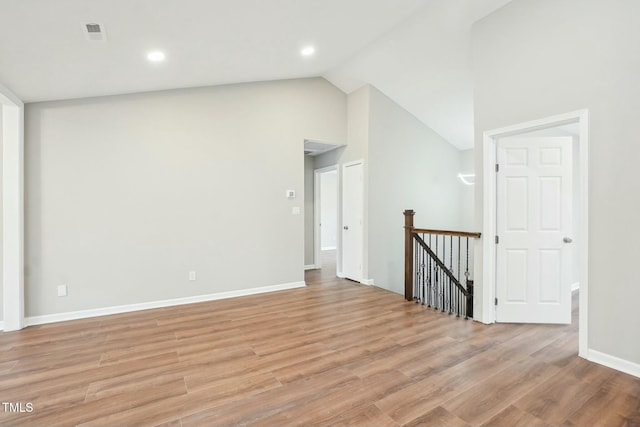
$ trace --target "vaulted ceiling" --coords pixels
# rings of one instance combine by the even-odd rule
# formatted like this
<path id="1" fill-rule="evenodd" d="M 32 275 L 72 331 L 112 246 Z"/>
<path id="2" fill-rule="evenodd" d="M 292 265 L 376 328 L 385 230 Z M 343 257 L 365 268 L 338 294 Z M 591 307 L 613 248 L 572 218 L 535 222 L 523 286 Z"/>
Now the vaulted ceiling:
<path id="1" fill-rule="evenodd" d="M 77 98 L 189 87 L 317 76 L 323 76 L 347 93 L 367 83 L 375 86 L 457 147 L 470 148 L 473 143 L 473 92 L 470 61 L 470 24 L 511 0 L 72 0 L 0 0 L 0 82 L 11 89 L 25 102 Z M 88 41 L 83 31 L 87 23 L 100 23 L 106 34 L 106 41 Z M 166 53 L 166 60 L 160 63 L 150 63 L 145 56 L 154 49 Z M 300 55 L 301 48 L 315 46 L 315 54 L 306 57 Z"/>

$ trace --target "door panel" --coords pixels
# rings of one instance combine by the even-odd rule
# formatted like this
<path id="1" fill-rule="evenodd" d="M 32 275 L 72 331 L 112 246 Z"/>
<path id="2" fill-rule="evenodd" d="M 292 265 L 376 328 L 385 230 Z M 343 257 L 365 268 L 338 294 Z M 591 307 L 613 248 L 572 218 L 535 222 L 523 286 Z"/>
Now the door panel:
<path id="1" fill-rule="evenodd" d="M 506 226 L 509 231 L 526 231 L 528 226 L 528 214 L 529 210 L 528 199 L 528 177 L 506 177 L 506 198 L 507 204 Z"/>
<path id="2" fill-rule="evenodd" d="M 540 229 L 546 231 L 562 231 L 562 179 L 558 177 L 539 177 L 540 191 L 540 205 L 538 206 L 540 218 Z"/>
<path id="3" fill-rule="evenodd" d="M 520 249 L 505 250 L 505 266 L 507 270 L 506 278 L 510 285 L 507 288 L 507 301 L 511 303 L 525 303 L 527 300 L 528 264 L 528 251 Z"/>
<path id="4" fill-rule="evenodd" d="M 540 270 L 540 292 L 539 303 L 554 303 L 558 304 L 562 302 L 561 293 L 561 278 L 562 274 L 561 269 L 562 262 L 560 250 L 555 249 L 551 250 L 539 250 Z"/>
<path id="5" fill-rule="evenodd" d="M 572 138 L 511 138 L 498 141 L 497 156 L 500 167 L 497 177 L 497 227 L 499 242 L 496 247 L 497 273 L 496 293 L 497 297 L 496 318 L 499 322 L 556 323 L 571 323 L 571 295 L 569 275 L 569 257 L 566 253 L 572 249 L 562 239 L 572 235 Z"/>

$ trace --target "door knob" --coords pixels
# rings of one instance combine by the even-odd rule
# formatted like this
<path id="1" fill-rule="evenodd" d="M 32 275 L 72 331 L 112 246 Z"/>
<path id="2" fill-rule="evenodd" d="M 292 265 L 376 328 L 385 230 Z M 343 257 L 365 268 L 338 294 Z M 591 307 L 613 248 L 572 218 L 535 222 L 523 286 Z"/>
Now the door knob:
<path id="1" fill-rule="evenodd" d="M 564 237 L 563 240 L 564 243 L 572 243 L 572 239 L 568 237 Z"/>
<path id="2" fill-rule="evenodd" d="M 345 230 L 348 230 L 350 228 L 347 226 L 343 226 L 344 231 Z"/>

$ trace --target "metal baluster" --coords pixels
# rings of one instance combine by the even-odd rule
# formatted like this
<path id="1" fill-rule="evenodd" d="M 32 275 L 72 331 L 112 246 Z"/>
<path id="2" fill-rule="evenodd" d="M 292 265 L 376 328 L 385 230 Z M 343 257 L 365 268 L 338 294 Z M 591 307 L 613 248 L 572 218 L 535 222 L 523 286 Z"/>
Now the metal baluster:
<path id="1" fill-rule="evenodd" d="M 427 307 L 431 307 L 431 291 L 433 287 L 432 277 L 431 270 L 432 265 L 431 262 L 431 258 L 430 256 L 427 260 L 429 267 L 427 271 L 429 272 L 429 287 L 427 290 Z M 431 247 L 431 234 L 429 234 L 429 247 Z"/>
<path id="2" fill-rule="evenodd" d="M 425 276 L 425 265 L 424 267 L 425 259 L 425 254 L 424 250 L 421 246 L 420 249 L 420 264 L 422 280 L 421 285 L 421 289 L 419 290 L 419 294 L 421 302 L 424 306 L 424 300 L 423 296 L 424 292 L 424 289 L 426 285 Z"/>
<path id="3" fill-rule="evenodd" d="M 453 272 L 452 267 L 453 269 L 453 237 L 451 234 L 449 243 L 450 245 L 450 268 L 451 272 Z"/>
<path id="4" fill-rule="evenodd" d="M 436 285 L 438 279 L 434 266 L 433 260 L 434 259 L 430 258 L 429 259 L 431 263 L 431 306 L 433 309 L 436 305 L 435 293 Z"/>
<path id="5" fill-rule="evenodd" d="M 445 276 L 443 271 L 441 274 L 441 304 L 440 308 L 443 313 L 445 310 Z M 443 251 L 443 258 L 444 258 L 446 254 L 444 246 L 445 246 L 445 239 L 443 235 L 442 249 Z"/>
<path id="6" fill-rule="evenodd" d="M 420 288 L 423 286 L 424 278 L 422 274 L 421 264 L 420 262 L 422 255 L 422 250 L 423 250 L 416 240 L 417 247 L 416 248 L 416 257 L 417 255 L 416 263 L 416 267 L 418 270 L 418 274 L 421 278 L 420 283 L 416 291 L 415 298 L 417 303 L 421 303 L 420 298 L 421 293 L 420 292 Z"/>
<path id="7" fill-rule="evenodd" d="M 449 293 L 448 310 L 449 314 L 452 314 L 452 309 L 453 289 L 453 283 L 451 279 L 451 277 L 449 277 Z M 451 234 L 449 241 L 450 248 L 449 261 L 450 261 L 449 270 L 452 274 L 453 272 L 453 237 Z"/>
<path id="8" fill-rule="evenodd" d="M 436 266 L 434 261 L 432 258 L 432 277 L 433 275 L 432 284 L 432 308 L 435 308 L 437 305 L 436 295 L 437 285 L 437 275 Z M 437 235 L 435 241 L 437 242 Z"/>
<path id="9" fill-rule="evenodd" d="M 467 283 L 469 279 L 470 274 L 469 271 L 469 237 L 466 237 L 466 264 L 465 279 L 465 283 L 464 285 L 466 290 L 468 291 L 468 288 Z M 469 319 L 468 318 L 468 302 L 470 298 L 473 298 L 471 296 L 467 294 L 465 300 L 465 308 L 464 306 L 465 320 Z"/>
<path id="10" fill-rule="evenodd" d="M 457 277 L 458 281 L 462 282 L 461 273 L 461 238 L 462 237 L 458 236 L 458 247 L 457 272 L 458 270 Z M 457 317 L 460 317 L 461 301 L 461 293 L 459 289 L 458 291 L 457 305 L 456 309 Z"/>
<path id="11" fill-rule="evenodd" d="M 439 266 L 435 265 L 436 281 L 436 289 L 435 293 L 436 297 L 436 303 L 434 307 L 438 310 L 440 309 L 441 300 L 440 291 L 441 276 Z"/>
<path id="12" fill-rule="evenodd" d="M 426 255 L 426 251 L 422 248 L 422 263 L 420 264 L 420 268 L 422 268 L 422 305 L 424 305 L 425 301 L 424 295 L 426 286 L 427 286 L 426 279 L 425 268 L 425 264 L 426 258 L 425 260 Z M 424 234 L 422 234 L 422 239 L 424 242 Z"/>
<path id="13" fill-rule="evenodd" d="M 420 303 L 420 289 L 422 281 L 421 271 L 420 267 L 421 249 L 419 245 L 418 245 L 416 240 L 416 249 L 415 253 L 416 257 L 416 261 L 415 264 L 417 272 L 417 275 L 420 279 L 418 285 L 414 294 L 414 298 L 416 302 L 416 303 Z"/>
<path id="14" fill-rule="evenodd" d="M 442 287 L 442 305 L 439 309 L 444 312 L 447 308 L 447 276 L 444 271 L 444 270 L 441 266 L 442 272 L 441 279 Z M 447 250 L 445 244 L 445 238 L 446 237 L 442 236 L 442 259 L 447 259 Z"/>
<path id="15" fill-rule="evenodd" d="M 442 272 L 442 267 L 439 267 L 440 273 L 440 300 L 438 308 L 440 309 L 440 311 L 444 310 L 444 284 L 445 278 L 443 270 Z M 444 251 L 444 240 L 442 241 L 443 245 L 439 248 Z M 442 259 L 441 256 L 440 259 Z"/>
<path id="16" fill-rule="evenodd" d="M 445 287 L 445 302 L 444 311 L 450 311 L 450 292 L 451 280 L 449 275 L 447 275 L 447 283 L 445 284 L 449 285 Z M 445 265 L 445 271 L 446 269 L 446 236 L 443 236 L 443 245 L 445 249 L 443 256 L 443 262 Z M 451 254 L 451 249 L 450 252 Z"/>
<path id="17" fill-rule="evenodd" d="M 418 301 L 418 295 L 420 295 L 418 291 L 420 288 L 420 267 L 418 263 L 419 256 L 418 252 L 420 249 L 420 245 L 418 245 L 418 241 L 414 239 L 413 242 L 413 264 L 415 281 L 413 284 L 413 300 L 417 305 Z"/>
<path id="18" fill-rule="evenodd" d="M 457 295 L 458 295 L 457 299 L 456 316 L 456 317 L 460 317 L 461 313 L 461 308 L 462 296 L 463 294 L 459 289 Z"/>
<path id="19" fill-rule="evenodd" d="M 443 271 L 441 266 L 441 301 L 440 310 L 444 312 L 445 306 L 445 296 L 446 280 L 446 276 Z M 445 242 L 444 237 L 443 235 L 442 243 L 442 247 L 441 248 L 444 255 L 445 252 L 444 244 Z"/>

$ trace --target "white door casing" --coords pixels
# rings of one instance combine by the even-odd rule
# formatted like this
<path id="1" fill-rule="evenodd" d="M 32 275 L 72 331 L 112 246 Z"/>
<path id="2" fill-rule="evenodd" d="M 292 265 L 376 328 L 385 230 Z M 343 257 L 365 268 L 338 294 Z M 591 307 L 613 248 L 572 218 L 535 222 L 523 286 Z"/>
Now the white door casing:
<path id="1" fill-rule="evenodd" d="M 496 246 L 496 322 L 552 323 L 571 323 L 571 286 L 569 274 L 572 247 L 570 243 L 573 234 L 572 213 L 572 138 L 568 137 L 552 138 L 499 139 L 497 146 L 497 161 L 499 168 L 497 175 L 497 188 L 496 229 L 499 240 Z"/>
<path id="2" fill-rule="evenodd" d="M 345 164 L 343 165 L 342 196 L 342 270 L 344 277 L 360 282 L 363 278 L 363 219 L 364 199 L 363 194 L 364 190 L 363 185 L 363 163 L 360 161 Z"/>

